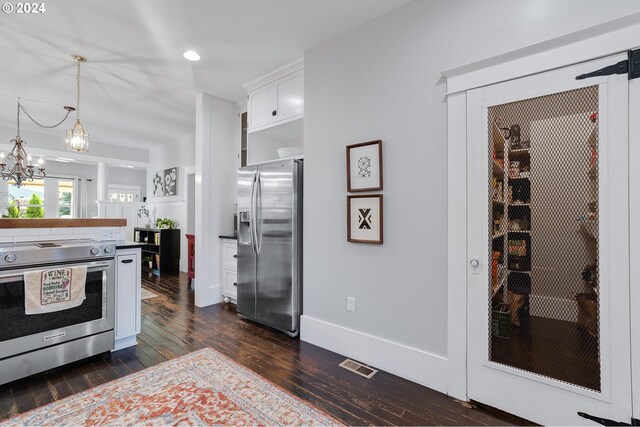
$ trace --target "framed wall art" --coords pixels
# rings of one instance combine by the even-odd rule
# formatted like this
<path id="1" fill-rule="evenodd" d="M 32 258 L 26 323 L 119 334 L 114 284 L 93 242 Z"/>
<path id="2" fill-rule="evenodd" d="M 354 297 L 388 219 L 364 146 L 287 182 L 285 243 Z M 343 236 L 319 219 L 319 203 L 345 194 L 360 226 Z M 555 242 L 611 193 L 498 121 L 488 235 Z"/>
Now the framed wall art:
<path id="1" fill-rule="evenodd" d="M 363 195 L 347 196 L 347 242 L 378 244 L 383 244 L 383 197 L 380 193 L 375 195 Z"/>
<path id="2" fill-rule="evenodd" d="M 173 196 L 177 195 L 178 181 L 178 167 L 174 167 L 156 172 L 155 173 L 152 179 L 153 191 L 153 196 L 158 197 L 169 196 Z"/>
<path id="3" fill-rule="evenodd" d="M 373 141 L 350 145 L 346 147 L 347 171 L 347 192 L 374 191 L 379 191 L 383 189 L 382 146 L 382 140 Z"/>

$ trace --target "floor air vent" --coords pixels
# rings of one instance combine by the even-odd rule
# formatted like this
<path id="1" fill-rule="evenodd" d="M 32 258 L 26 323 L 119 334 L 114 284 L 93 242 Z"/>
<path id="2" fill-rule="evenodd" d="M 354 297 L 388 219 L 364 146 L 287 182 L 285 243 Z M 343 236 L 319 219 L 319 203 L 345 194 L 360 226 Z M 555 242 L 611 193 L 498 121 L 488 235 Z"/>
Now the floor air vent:
<path id="1" fill-rule="evenodd" d="M 371 378 L 374 374 L 378 372 L 378 371 L 374 369 L 354 361 L 350 359 L 346 359 L 346 360 L 339 364 L 339 366 L 355 373 L 366 378 Z"/>

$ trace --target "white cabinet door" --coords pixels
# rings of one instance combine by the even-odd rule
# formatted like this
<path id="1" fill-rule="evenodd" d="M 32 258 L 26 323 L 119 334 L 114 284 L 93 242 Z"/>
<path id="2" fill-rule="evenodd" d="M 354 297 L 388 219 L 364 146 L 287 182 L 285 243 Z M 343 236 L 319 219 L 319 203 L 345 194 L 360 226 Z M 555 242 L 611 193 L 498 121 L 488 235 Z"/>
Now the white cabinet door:
<path id="1" fill-rule="evenodd" d="M 236 300 L 237 296 L 237 272 L 228 270 L 226 270 L 222 273 L 224 274 L 223 291 L 224 296 L 231 298 Z"/>
<path id="2" fill-rule="evenodd" d="M 125 251 L 118 251 L 116 258 L 116 311 L 115 334 L 116 340 L 128 337 L 133 336 L 140 332 L 141 308 L 140 290 L 141 282 L 140 249 Z"/>
<path id="3" fill-rule="evenodd" d="M 222 291 L 224 296 L 235 300 L 237 293 L 236 289 L 237 283 L 237 242 L 232 240 L 223 240 L 223 242 L 220 262 L 222 274 L 221 280 L 222 282 Z"/>
<path id="4" fill-rule="evenodd" d="M 237 271 L 237 243 L 229 241 L 225 241 L 223 245 L 223 268 L 228 270 Z"/>
<path id="5" fill-rule="evenodd" d="M 259 88 L 249 93 L 248 108 L 249 129 L 258 128 L 271 124 L 276 120 L 277 108 L 275 88 L 275 84 L 272 83 Z"/>
<path id="6" fill-rule="evenodd" d="M 277 108 L 276 120 L 281 121 L 295 117 L 304 113 L 304 79 L 303 70 L 301 70 L 281 79 L 276 82 Z"/>

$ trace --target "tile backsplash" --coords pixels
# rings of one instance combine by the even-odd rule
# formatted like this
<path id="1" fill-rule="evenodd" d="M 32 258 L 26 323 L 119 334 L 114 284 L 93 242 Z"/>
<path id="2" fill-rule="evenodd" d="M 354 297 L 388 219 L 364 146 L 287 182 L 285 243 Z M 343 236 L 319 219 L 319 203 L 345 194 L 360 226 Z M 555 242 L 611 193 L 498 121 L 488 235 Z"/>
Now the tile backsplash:
<path id="1" fill-rule="evenodd" d="M 0 243 L 11 243 L 29 241 L 58 240 L 81 239 L 108 240 L 125 240 L 126 232 L 125 234 L 126 227 L 67 227 L 63 228 L 0 228 Z"/>

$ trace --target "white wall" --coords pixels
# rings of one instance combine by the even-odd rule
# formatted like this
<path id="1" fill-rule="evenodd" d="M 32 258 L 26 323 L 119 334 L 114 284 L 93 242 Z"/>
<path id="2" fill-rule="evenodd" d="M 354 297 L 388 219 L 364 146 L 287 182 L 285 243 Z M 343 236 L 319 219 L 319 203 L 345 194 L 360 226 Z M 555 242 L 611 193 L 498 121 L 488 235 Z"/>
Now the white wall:
<path id="1" fill-rule="evenodd" d="M 140 193 L 142 198 L 146 195 L 147 189 L 147 172 L 144 170 L 119 167 L 107 167 L 107 184 L 117 184 L 124 185 L 139 186 L 141 190 Z M 108 194 L 107 199 L 108 201 Z"/>
<path id="2" fill-rule="evenodd" d="M 195 209 L 196 261 L 195 304 L 201 307 L 222 302 L 220 260 L 221 242 L 218 236 L 229 233 L 232 229 L 235 208 L 238 156 L 240 137 L 240 126 L 239 109 L 236 104 L 202 93 L 196 96 L 196 146 Z"/>
<path id="3" fill-rule="evenodd" d="M 112 144 L 94 139 L 90 139 L 89 153 L 80 155 L 66 151 L 64 142 L 67 125 L 71 126 L 69 121 L 58 129 L 59 136 L 53 136 L 47 133 L 41 132 L 27 119 L 22 118 L 29 124 L 21 129 L 21 136 L 27 143 L 27 150 L 35 154 L 40 154 L 40 151 L 45 150 L 48 152 L 56 152 L 60 157 L 73 158 L 90 156 L 144 163 L 148 162 L 149 154 L 148 150 L 139 148 Z M 8 135 L 0 143 L 8 143 L 10 139 L 15 136 L 16 129 L 3 126 L 0 126 L 0 135 Z"/>
<path id="4" fill-rule="evenodd" d="M 168 143 L 151 149 L 149 153 L 149 163 L 146 180 L 147 190 L 147 204 L 150 208 L 152 220 L 159 218 L 169 218 L 177 221 L 177 228 L 181 228 L 180 251 L 180 271 L 187 271 L 187 243 L 185 235 L 187 227 L 188 217 L 187 184 L 186 172 L 194 173 L 195 161 L 195 135 L 191 134 L 181 138 L 176 142 Z M 152 178 L 157 171 L 178 166 L 178 182 L 177 195 L 164 197 L 153 196 L 153 189 Z"/>
<path id="5" fill-rule="evenodd" d="M 425 1 L 417 0 L 378 19 L 305 52 L 305 96 L 304 315 L 301 329 L 302 339 L 361 360 L 446 392 L 447 322 L 447 165 L 445 80 L 439 75 L 442 71 L 574 32 L 640 10 L 640 3 L 630 0 L 603 3 L 593 0 L 538 0 L 534 2 L 451 0 Z M 383 139 L 384 171 L 384 246 L 346 243 L 346 214 L 345 145 L 376 139 Z M 346 296 L 356 297 L 356 313 L 346 312 Z M 466 307 L 460 305 L 460 322 L 464 323 Z"/>

